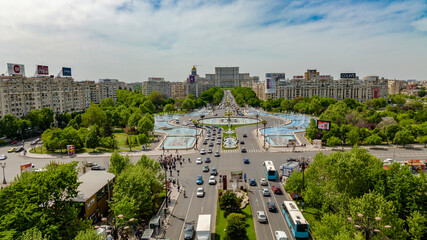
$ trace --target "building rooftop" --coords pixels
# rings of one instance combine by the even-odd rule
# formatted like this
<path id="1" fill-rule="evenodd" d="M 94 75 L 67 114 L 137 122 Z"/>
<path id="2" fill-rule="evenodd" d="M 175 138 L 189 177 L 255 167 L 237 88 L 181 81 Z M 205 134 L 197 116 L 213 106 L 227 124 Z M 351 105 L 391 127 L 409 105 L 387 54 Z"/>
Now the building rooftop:
<path id="1" fill-rule="evenodd" d="M 90 171 L 79 177 L 78 182 L 82 182 L 79 186 L 77 190 L 78 194 L 74 201 L 79 202 L 85 202 L 91 197 L 95 194 L 107 184 L 107 183 L 115 178 L 115 175 L 106 171 Z"/>

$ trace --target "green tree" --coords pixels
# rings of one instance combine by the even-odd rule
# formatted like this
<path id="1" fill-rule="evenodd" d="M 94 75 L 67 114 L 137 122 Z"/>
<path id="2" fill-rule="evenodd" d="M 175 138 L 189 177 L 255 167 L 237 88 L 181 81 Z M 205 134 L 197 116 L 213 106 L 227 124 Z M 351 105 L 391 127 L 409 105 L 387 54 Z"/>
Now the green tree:
<path id="1" fill-rule="evenodd" d="M 110 164 L 109 169 L 108 171 L 116 175 L 117 176 L 121 174 L 127 167 L 132 166 L 131 160 L 130 160 L 129 156 L 123 156 L 121 155 L 116 151 L 111 155 L 110 160 Z"/>
<path id="2" fill-rule="evenodd" d="M 103 147 L 112 149 L 115 148 L 115 142 L 114 137 L 102 137 L 100 140 L 100 145 Z"/>
<path id="3" fill-rule="evenodd" d="M 40 112 L 40 130 L 44 131 L 45 130 L 51 127 L 53 122 L 54 122 L 54 114 L 52 109 L 48 108 L 44 107 L 46 108 L 42 108 L 42 109 Z"/>
<path id="4" fill-rule="evenodd" d="M 95 231 L 91 229 L 86 229 L 88 230 L 83 230 L 78 232 L 77 236 L 73 239 L 75 240 L 102 240 L 106 238 L 101 235 L 98 235 Z"/>
<path id="5" fill-rule="evenodd" d="M 401 130 L 396 133 L 394 138 L 393 141 L 394 143 L 403 145 L 404 147 L 406 144 L 413 143 L 414 139 L 414 137 L 408 130 L 404 129 L 405 130 Z"/>
<path id="6" fill-rule="evenodd" d="M 354 240 L 352 239 L 365 240 L 362 236 L 357 235 L 356 237 L 354 234 L 354 228 L 348 220 L 343 216 L 339 214 L 327 213 L 321 217 L 319 222 L 312 227 L 313 237 L 319 240 Z"/>
<path id="7" fill-rule="evenodd" d="M 71 127 L 77 130 L 79 129 L 79 127 L 75 119 L 71 119 L 68 124 L 67 127 Z"/>
<path id="8" fill-rule="evenodd" d="M 44 238 L 42 232 L 36 228 L 33 228 L 26 230 L 22 235 L 20 239 L 23 240 L 49 240 L 46 238 Z"/>
<path id="9" fill-rule="evenodd" d="M 151 101 L 156 107 L 157 108 L 166 104 L 166 100 L 164 99 L 162 94 L 158 91 L 155 90 L 151 92 L 148 97 L 149 101 Z"/>
<path id="10" fill-rule="evenodd" d="M 359 134 L 359 129 L 355 127 L 353 127 L 350 131 L 346 133 L 347 143 L 351 145 L 354 145 L 358 143 L 360 139 Z"/>
<path id="11" fill-rule="evenodd" d="M 242 214 L 236 213 L 232 213 L 227 217 L 226 222 L 226 235 L 224 239 L 227 240 L 232 240 L 239 239 L 244 240 L 249 238 L 247 235 L 245 220 L 245 216 Z"/>
<path id="12" fill-rule="evenodd" d="M 141 119 L 142 117 L 141 113 L 137 112 L 134 112 L 130 117 L 128 121 L 128 122 L 127 126 L 132 127 L 137 127 L 138 123 Z"/>
<path id="13" fill-rule="evenodd" d="M 410 238 L 415 240 L 421 239 L 425 239 L 427 234 L 427 230 L 426 223 L 427 225 L 427 220 L 426 216 L 422 214 L 418 211 L 414 211 L 406 220 L 409 228 L 408 231 Z"/>
<path id="14" fill-rule="evenodd" d="M 87 109 L 85 113 L 82 114 L 82 124 L 87 127 L 96 124 L 99 126 L 103 126 L 107 119 L 107 117 L 104 111 L 99 106 L 95 104 L 91 104 L 91 106 Z"/>
<path id="15" fill-rule="evenodd" d="M 366 144 L 371 145 L 380 145 L 382 142 L 382 138 L 377 135 L 379 134 L 374 134 L 366 138 Z"/>
<path id="16" fill-rule="evenodd" d="M 166 104 L 164 108 L 164 112 L 169 113 L 173 112 L 174 110 L 174 106 L 171 104 Z"/>
<path id="17" fill-rule="evenodd" d="M 99 146 L 99 140 L 100 140 L 98 135 L 95 129 L 91 129 L 93 130 L 90 130 L 86 138 L 85 144 L 87 148 L 93 148 L 91 149 L 95 150 L 95 148 Z"/>
<path id="18" fill-rule="evenodd" d="M 25 172 L 15 178 L 15 180 L 7 187 L 0 191 L 0 239 L 19 239 L 21 235 L 34 234 L 30 232 L 24 233 L 29 229 L 39 229 L 42 233 L 42 235 L 50 239 L 71 239 L 75 237 L 78 231 L 90 228 L 88 222 L 78 217 L 79 210 L 73 200 L 77 195 L 77 188 L 80 184 L 78 181 L 77 162 L 56 164 L 54 163 L 45 166 L 46 171 L 38 172 Z"/>
<path id="19" fill-rule="evenodd" d="M 419 139 L 419 142 L 425 145 L 423 146 L 426 147 L 427 141 L 427 135 L 423 135 L 425 136 L 421 136 Z"/>
<path id="20" fill-rule="evenodd" d="M 332 147 L 334 147 L 342 144 L 342 140 L 337 137 L 334 136 L 330 137 L 327 141 L 327 146 Z"/>
<path id="21" fill-rule="evenodd" d="M 123 210 L 123 206 L 135 206 L 131 208 L 136 212 L 126 214 L 129 216 L 133 216 L 139 219 L 149 219 L 156 211 L 154 198 L 155 199 L 162 189 L 162 182 L 158 181 L 159 172 L 154 172 L 153 170 L 142 165 L 136 165 L 132 167 L 125 168 L 119 176 L 117 177 L 112 200 L 112 208 L 115 214 L 118 213 L 125 214 L 120 210 Z M 129 204 L 129 201 L 133 201 L 133 204 Z M 127 200 L 127 204 L 124 200 Z"/>
<path id="22" fill-rule="evenodd" d="M 220 198 L 220 206 L 221 210 L 225 210 L 224 215 L 227 216 L 231 213 L 237 213 L 241 212 L 240 207 L 242 200 L 242 199 L 237 197 L 236 194 L 231 191 L 227 191 L 223 193 Z"/>
<path id="23" fill-rule="evenodd" d="M 422 97 L 426 96 L 426 89 L 423 85 L 423 87 L 421 87 L 419 93 L 418 91 L 418 96 Z"/>
<path id="24" fill-rule="evenodd" d="M 153 131 L 154 127 L 154 123 L 150 120 L 152 120 L 150 116 L 145 115 L 138 123 L 138 131 L 139 133 L 143 133 L 147 134 L 152 131 Z"/>
<path id="25" fill-rule="evenodd" d="M 2 134 L 6 135 L 7 138 L 13 138 L 11 139 L 17 138 L 20 130 L 20 121 L 15 116 L 8 114 L 7 114 L 0 120 L 0 124 L 1 130 L 0 130 Z"/>
<path id="26" fill-rule="evenodd" d="M 101 105 L 100 103 L 101 108 L 104 108 L 115 107 L 115 103 L 113 99 L 110 97 L 106 98 L 101 100 Z"/>
<path id="27" fill-rule="evenodd" d="M 395 135 L 400 129 L 401 131 L 401 127 L 398 125 L 390 125 L 384 128 L 384 133 L 386 134 L 387 138 L 389 141 L 393 141 L 394 137 L 395 139 Z"/>
<path id="28" fill-rule="evenodd" d="M 182 104 L 181 107 L 182 109 L 189 110 L 193 109 L 195 105 L 193 100 L 192 100 L 188 98 L 186 98 Z"/>
<path id="29" fill-rule="evenodd" d="M 141 111 L 144 113 L 154 113 L 156 108 L 156 107 L 153 103 L 152 101 L 148 100 L 146 100 L 140 107 Z"/>
<path id="30" fill-rule="evenodd" d="M 138 142 L 140 145 L 147 144 L 149 141 L 149 136 L 148 138 L 147 134 L 142 133 L 137 136 Z"/>

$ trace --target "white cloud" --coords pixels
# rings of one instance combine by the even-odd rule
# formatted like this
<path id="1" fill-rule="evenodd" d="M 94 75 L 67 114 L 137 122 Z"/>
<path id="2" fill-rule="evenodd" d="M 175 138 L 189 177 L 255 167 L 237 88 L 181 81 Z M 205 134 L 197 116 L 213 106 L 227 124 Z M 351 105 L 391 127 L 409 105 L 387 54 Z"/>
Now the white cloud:
<path id="1" fill-rule="evenodd" d="M 151 76 L 162 76 L 171 81 L 183 81 L 189 73 L 192 65 L 200 63 L 199 74 L 214 73 L 214 66 L 240 66 L 240 71 L 263 77 L 266 72 L 286 72 L 288 76 L 301 74 L 308 68 L 316 68 L 323 73 L 338 76 L 339 72 L 354 71 L 360 76 L 375 75 L 400 79 L 414 78 L 427 79 L 424 74 L 427 52 L 427 21 L 420 18 L 427 8 L 425 1 L 418 1 L 389 3 L 377 2 L 350 3 L 346 1 L 307 1 L 269 1 L 245 1 L 223 2 L 188 0 L 178 1 L 161 1 L 157 9 L 151 1 L 97 0 L 52 1 L 44 0 L 4 1 L 0 10 L 0 57 L 0 72 L 4 72 L 8 61 L 27 64 L 28 73 L 32 71 L 31 67 L 37 64 L 48 64 L 54 75 L 63 66 L 71 66 L 76 80 L 95 79 L 107 77 L 120 79 L 127 82 L 144 81 Z M 127 6 L 123 11 L 116 10 L 122 6 Z M 310 21 L 311 17 L 320 18 L 316 21 Z"/>

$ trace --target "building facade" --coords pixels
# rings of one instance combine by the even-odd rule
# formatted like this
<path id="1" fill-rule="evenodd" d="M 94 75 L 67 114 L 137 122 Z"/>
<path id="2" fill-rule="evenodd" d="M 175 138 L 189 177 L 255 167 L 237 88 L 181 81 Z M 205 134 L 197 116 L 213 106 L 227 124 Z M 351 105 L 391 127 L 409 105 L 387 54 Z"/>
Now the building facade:
<path id="1" fill-rule="evenodd" d="M 150 77 L 147 79 L 149 80 L 142 83 L 142 93 L 146 96 L 148 96 L 151 92 L 155 90 L 160 92 L 163 96 L 166 99 L 172 96 L 172 85 L 170 81 L 165 81 L 164 78 L 154 77 Z"/>
<path id="2" fill-rule="evenodd" d="M 171 85 L 171 97 L 175 99 L 181 99 L 186 98 L 186 86 L 185 82 L 172 82 Z"/>
<path id="3" fill-rule="evenodd" d="M 256 94 L 258 98 L 265 100 L 269 98 L 274 99 L 282 98 L 291 100 L 297 97 L 312 97 L 314 96 L 334 98 L 336 100 L 343 100 L 346 98 L 351 98 L 363 102 L 375 98 L 386 97 L 388 93 L 388 80 L 374 76 L 370 76 L 364 77 L 362 81 L 358 77 L 346 78 L 342 78 L 338 80 L 334 80 L 332 76 L 328 75 L 318 75 L 317 70 L 316 73 L 305 74 L 305 76 L 295 76 L 291 79 L 283 79 L 276 82 L 276 88 L 275 93 L 266 93 L 265 88 L 265 84 L 264 82 L 241 85 L 252 88 Z M 316 74 L 315 78 L 310 77 Z M 311 78 L 311 80 L 307 80 L 306 78 Z"/>
<path id="4" fill-rule="evenodd" d="M 82 111 L 89 107 L 91 102 L 100 103 L 102 99 L 110 97 L 117 102 L 116 90 L 120 87 L 124 88 L 125 83 L 117 80 L 110 81 L 102 78 L 98 84 L 93 81 L 76 82 L 73 78 L 69 77 L 38 76 L 36 77 L 14 76 L 0 76 L 0 117 L 10 114 L 16 117 L 23 117 L 33 110 L 39 110 L 46 107 L 52 109 L 54 113 L 69 113 Z"/>
<path id="5" fill-rule="evenodd" d="M 388 94 L 397 94 L 401 92 L 407 85 L 407 82 L 402 80 L 388 80 Z"/>

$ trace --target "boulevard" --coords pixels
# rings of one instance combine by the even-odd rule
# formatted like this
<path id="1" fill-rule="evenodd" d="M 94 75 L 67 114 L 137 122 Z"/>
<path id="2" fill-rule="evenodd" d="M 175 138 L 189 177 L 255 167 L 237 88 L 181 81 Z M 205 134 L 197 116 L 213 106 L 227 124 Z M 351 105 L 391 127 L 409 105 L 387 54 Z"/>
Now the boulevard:
<path id="1" fill-rule="evenodd" d="M 214 142 L 214 146 L 203 145 L 203 140 L 207 134 L 205 130 L 199 137 L 198 146 L 194 149 L 182 151 L 165 151 L 165 155 L 182 155 L 185 160 L 181 167 L 178 163 L 171 176 L 168 170 L 167 176 L 175 178 L 186 192 L 186 198 L 181 192 L 166 229 L 165 237 L 173 239 L 184 239 L 183 234 L 185 224 L 191 224 L 196 225 L 199 214 L 212 214 L 211 231 L 215 232 L 215 225 L 218 190 L 223 185 L 219 181 L 219 175 L 227 175 L 227 179 L 230 180 L 232 171 L 243 171 L 248 180 L 253 177 L 257 181 L 257 186 L 249 186 L 249 182 L 242 181 L 237 183 L 237 188 L 243 186 L 248 189 L 249 201 L 251 207 L 257 239 L 274 239 L 274 231 L 285 231 L 290 239 L 293 239 L 281 210 L 282 201 L 290 200 L 286 194 L 276 195 L 271 190 L 272 185 L 284 186 L 279 181 L 273 182 L 269 180 L 267 188 L 272 192 L 270 197 L 262 196 L 261 189 L 265 187 L 259 185 L 260 178 L 267 178 L 262 163 L 267 160 L 273 161 L 276 169 L 280 175 L 279 167 L 290 158 L 304 158 L 313 159 L 315 155 L 321 152 L 328 154 L 336 151 L 329 148 L 325 149 L 317 149 L 305 147 L 297 147 L 294 152 L 291 148 L 278 149 L 281 152 L 264 149 L 264 138 L 257 131 L 257 124 L 236 128 L 237 140 L 244 140 L 246 144 L 238 144 L 238 149 L 228 150 L 223 150 L 221 145 L 216 144 L 217 138 L 213 141 L 209 140 L 208 143 Z M 7 153 L 11 145 L 0 147 L 0 155 L 7 154 L 7 159 L 1 162 L 6 163 L 5 174 L 7 183 L 11 181 L 20 173 L 20 165 L 26 163 L 33 163 L 36 170 L 42 168 L 51 161 L 64 162 L 78 161 L 82 162 L 93 162 L 108 169 L 110 154 L 78 154 L 73 158 L 51 155 L 12 153 Z M 426 148 L 369 148 L 368 152 L 381 159 L 392 158 L 397 161 L 406 161 L 410 159 L 420 159 L 427 155 Z M 164 153 L 157 148 L 150 151 L 139 152 L 130 154 L 131 161 L 136 162 L 143 153 L 157 160 Z M 218 169 L 217 185 L 208 185 L 210 172 L 201 172 L 204 165 Z M 283 124 L 283 120 L 272 116 L 260 116 L 260 119 L 267 120 L 267 127 Z M 220 107 L 208 114 L 205 119 L 215 116 L 224 116 L 224 112 L 232 109 Z M 256 220 L 256 211 L 263 211 L 267 214 L 268 224 L 262 224 Z M 275 203 L 278 209 L 276 213 L 269 212 L 266 204 L 268 200 Z M 202 198 L 196 197 L 196 191 L 199 186 L 204 188 L 206 195 Z M 202 175 L 204 183 L 196 186 L 196 175 Z M 212 154 L 202 155 L 198 152 L 202 149 L 207 150 L 212 147 Z M 25 142 L 25 149 L 31 149 L 30 139 Z M 199 156 L 202 160 L 203 164 L 196 164 L 196 160 Z M 250 164 L 244 164 L 243 158 L 249 158 Z M 211 163 L 205 163 L 206 156 L 211 158 Z M 228 182 L 228 190 L 236 182 Z M 220 152 L 220 157 L 213 156 L 216 151 Z M 247 149 L 247 153 L 240 152 L 242 147 Z M 194 117 L 185 117 L 181 120 L 187 120 Z M 262 124 L 258 124 L 258 128 L 262 128 Z M 180 170 L 179 177 L 176 170 Z M 191 158 L 191 163 L 186 159 Z M 245 115 L 253 118 L 253 115 Z M 232 95 L 227 91 L 228 96 Z M 243 137 L 244 133 L 248 137 Z"/>

